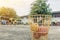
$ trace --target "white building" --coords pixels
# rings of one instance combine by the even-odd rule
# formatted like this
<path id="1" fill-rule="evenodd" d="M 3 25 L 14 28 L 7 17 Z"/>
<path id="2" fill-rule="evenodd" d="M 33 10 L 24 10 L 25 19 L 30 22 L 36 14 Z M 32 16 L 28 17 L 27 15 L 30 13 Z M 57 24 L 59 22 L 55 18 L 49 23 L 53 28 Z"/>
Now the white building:
<path id="1" fill-rule="evenodd" d="M 22 16 L 21 18 L 21 22 L 24 24 L 28 24 L 28 16 Z"/>
<path id="2" fill-rule="evenodd" d="M 51 21 L 52 23 L 55 22 L 55 26 L 60 26 L 60 11 L 56 12 L 53 12 L 52 15 L 52 20 Z"/>
<path id="3" fill-rule="evenodd" d="M 51 24 L 51 25 L 60 26 L 60 12 L 59 11 L 57 12 L 52 12 Z M 28 17 L 28 15 L 24 16 L 23 17 L 22 15 L 21 20 L 23 24 L 27 24 L 29 22 Z M 55 23 L 55 24 L 54 25 L 54 23 Z"/>

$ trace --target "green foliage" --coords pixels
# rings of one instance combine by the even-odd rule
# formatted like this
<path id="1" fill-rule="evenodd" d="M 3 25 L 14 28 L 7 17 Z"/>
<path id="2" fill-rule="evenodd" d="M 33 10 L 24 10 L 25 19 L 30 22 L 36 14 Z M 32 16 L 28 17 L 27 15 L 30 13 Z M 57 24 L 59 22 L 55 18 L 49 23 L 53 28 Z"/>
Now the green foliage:
<path id="1" fill-rule="evenodd" d="M 51 9 L 49 8 L 49 4 L 47 5 L 46 1 L 48 0 L 36 0 L 32 5 L 31 9 L 31 13 L 29 14 L 49 14 L 47 15 L 51 14 Z"/>

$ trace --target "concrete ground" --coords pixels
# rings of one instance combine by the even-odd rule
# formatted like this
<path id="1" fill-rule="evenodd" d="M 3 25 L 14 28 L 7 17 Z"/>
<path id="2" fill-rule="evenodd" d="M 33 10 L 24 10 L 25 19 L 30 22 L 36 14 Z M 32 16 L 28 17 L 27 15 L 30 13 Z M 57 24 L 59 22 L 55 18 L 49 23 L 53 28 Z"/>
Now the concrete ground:
<path id="1" fill-rule="evenodd" d="M 30 29 L 28 25 L 0 25 L 0 40 L 31 40 L 31 34 Z M 48 40 L 60 40 L 60 27 L 58 25 L 57 27 L 53 26 L 55 27 L 50 27 L 49 35 L 48 36 Z"/>
<path id="2" fill-rule="evenodd" d="M 48 38 L 50 40 L 60 40 L 60 26 L 54 26 L 50 27 Z"/>

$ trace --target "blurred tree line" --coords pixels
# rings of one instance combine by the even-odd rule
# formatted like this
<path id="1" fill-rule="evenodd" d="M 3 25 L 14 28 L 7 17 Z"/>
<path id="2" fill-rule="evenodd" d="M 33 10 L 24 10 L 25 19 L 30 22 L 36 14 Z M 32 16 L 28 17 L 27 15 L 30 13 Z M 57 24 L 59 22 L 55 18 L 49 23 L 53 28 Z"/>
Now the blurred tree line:
<path id="1" fill-rule="evenodd" d="M 3 7 L 1 8 L 0 9 L 0 16 L 5 16 L 6 17 L 13 18 L 17 16 L 16 13 L 16 11 L 14 9 L 10 8 Z"/>
<path id="2" fill-rule="evenodd" d="M 0 16 L 7 19 L 12 18 L 16 18 L 17 17 L 16 12 L 13 8 L 2 7 L 1 9 L 0 7 Z"/>

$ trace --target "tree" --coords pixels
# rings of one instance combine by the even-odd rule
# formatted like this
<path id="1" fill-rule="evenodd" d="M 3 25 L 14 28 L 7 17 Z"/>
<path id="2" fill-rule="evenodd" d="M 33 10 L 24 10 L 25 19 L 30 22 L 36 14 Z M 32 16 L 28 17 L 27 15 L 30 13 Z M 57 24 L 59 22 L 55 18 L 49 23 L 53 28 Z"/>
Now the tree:
<path id="1" fill-rule="evenodd" d="M 46 4 L 47 0 L 36 0 L 32 5 L 31 9 L 31 13 L 29 14 L 51 14 L 51 9 L 49 7 L 49 3 L 47 6 L 47 2 Z"/>
<path id="2" fill-rule="evenodd" d="M 9 8 L 4 7 L 0 8 L 0 16 L 4 17 L 13 18 L 17 16 L 16 13 L 16 11 L 14 9 L 10 8 Z"/>

